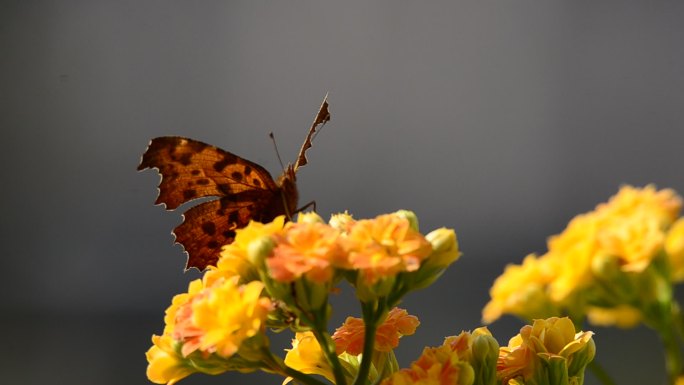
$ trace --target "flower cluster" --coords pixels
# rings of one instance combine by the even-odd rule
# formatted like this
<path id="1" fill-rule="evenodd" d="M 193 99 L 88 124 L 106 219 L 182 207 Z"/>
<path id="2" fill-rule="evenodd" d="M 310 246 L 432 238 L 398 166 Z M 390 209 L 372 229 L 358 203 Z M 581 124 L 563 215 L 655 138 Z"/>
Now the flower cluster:
<path id="1" fill-rule="evenodd" d="M 548 252 L 540 256 L 528 255 L 521 265 L 509 265 L 491 288 L 491 300 L 483 310 L 483 318 L 488 324 L 507 312 L 527 319 L 540 318 L 566 313 L 578 321 L 587 314 L 590 321 L 597 324 L 616 324 L 622 326 L 633 326 L 651 315 L 642 311 L 656 300 L 646 286 L 659 284 L 653 280 L 664 279 L 668 281 L 684 279 L 684 221 L 677 219 L 683 201 L 671 190 L 657 190 L 652 186 L 641 188 L 626 186 L 606 203 L 598 205 L 594 211 L 574 217 L 562 233 L 548 238 Z"/>
<path id="2" fill-rule="evenodd" d="M 376 367 L 397 366 L 393 351 L 401 336 L 413 334 L 419 323 L 416 317 L 395 307 L 407 293 L 427 286 L 460 256 L 455 231 L 442 228 L 425 235 L 419 233 L 416 215 L 406 210 L 357 221 L 347 214 L 335 215 L 327 224 L 315 213 L 300 214 L 296 222 L 287 222 L 282 216 L 269 223 L 250 222 L 248 226 L 237 230 L 234 242 L 223 247 L 218 262 L 208 268 L 203 277 L 190 283 L 188 291 L 175 297 L 166 312 L 164 333 L 153 337 L 153 345 L 148 352 L 148 378 L 154 382 L 172 384 L 192 373 L 218 374 L 228 370 L 250 371 L 260 369 L 296 378 L 304 373 L 321 375 L 339 383 L 355 376 L 378 376 Z M 355 289 L 362 306 L 363 318 L 349 317 L 333 336 L 328 334 L 327 321 L 332 310 L 328 300 L 329 295 L 342 280 L 347 280 Z M 283 362 L 271 353 L 266 332 L 268 328 L 293 330 L 296 334 L 294 345 Z M 361 360 L 364 353 L 374 359 Z M 294 367 L 302 371 L 293 373 Z"/>
<path id="3" fill-rule="evenodd" d="M 149 380 L 162 384 L 173 384 L 193 373 L 218 374 L 228 371 L 248 372 L 260 370 L 281 375 L 286 380 L 308 385 L 322 385 L 324 379 L 337 385 L 400 384 L 497 384 L 503 377 L 523 381 L 538 363 L 513 360 L 521 371 L 510 374 L 499 366 L 505 351 L 485 328 L 446 338 L 442 346 L 425 349 L 420 357 L 409 368 L 401 369 L 394 352 L 402 337 L 413 335 L 420 323 L 417 317 L 396 306 L 407 293 L 429 286 L 461 255 L 454 230 L 441 228 L 424 235 L 419 230 L 416 216 L 407 210 L 356 221 L 346 213 L 333 216 L 327 223 L 314 213 L 299 214 L 296 222 L 286 222 L 282 216 L 269 223 L 252 222 L 244 228 L 237 230 L 234 242 L 223 247 L 216 265 L 210 266 L 201 278 L 190 283 L 187 292 L 175 296 L 166 312 L 164 333 L 152 337 L 153 346 L 147 352 Z M 331 335 L 328 324 L 332 308 L 328 298 L 344 280 L 354 289 L 361 308 L 361 317 L 349 317 Z M 294 333 L 292 345 L 283 358 L 271 351 L 267 333 L 271 330 L 289 330 Z M 568 368 L 584 370 L 573 363 L 572 356 L 577 350 L 573 347 L 561 351 L 530 345 L 533 337 L 548 342 L 537 334 L 526 339 L 519 349 L 561 356 L 568 361 Z M 580 340 L 586 344 L 591 334 Z M 566 377 L 576 373 L 566 370 Z"/>
<path id="4" fill-rule="evenodd" d="M 671 382 L 682 371 L 681 350 L 676 341 L 675 330 L 684 331 L 679 307 L 673 296 L 673 284 L 684 281 L 684 218 L 679 218 L 682 200 L 672 189 L 659 190 L 650 185 L 643 188 L 625 186 L 607 202 L 600 204 L 593 211 L 573 217 L 563 232 L 548 239 L 548 251 L 542 255 L 528 255 L 520 265 L 509 265 L 494 283 L 490 291 L 491 299 L 483 310 L 483 320 L 487 323 L 493 322 L 504 314 L 512 314 L 527 320 L 567 314 L 576 325 L 580 325 L 586 317 L 591 324 L 629 328 L 642 323 L 652 328 L 661 335 L 668 354 L 667 365 Z"/>

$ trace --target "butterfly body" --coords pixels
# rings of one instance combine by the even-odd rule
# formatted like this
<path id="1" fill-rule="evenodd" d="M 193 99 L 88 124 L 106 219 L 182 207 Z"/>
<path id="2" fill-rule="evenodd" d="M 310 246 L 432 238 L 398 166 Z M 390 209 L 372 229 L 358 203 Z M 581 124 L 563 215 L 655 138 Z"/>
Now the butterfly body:
<path id="1" fill-rule="evenodd" d="M 287 167 L 278 179 L 274 180 L 268 171 L 259 165 L 222 149 L 193 139 L 175 136 L 153 138 L 143 156 L 138 169 L 156 168 L 161 175 L 158 198 L 155 203 L 165 205 L 166 210 L 174 210 L 185 203 L 204 198 L 216 198 L 199 203 L 184 212 L 184 221 L 173 230 L 177 243 L 182 244 L 188 254 L 187 268 L 195 267 L 202 271 L 208 266 L 216 264 L 222 246 L 233 242 L 236 230 L 246 226 L 250 220 L 269 222 L 283 214 L 289 219 L 297 212 L 298 194 L 296 183 L 296 170 L 306 163 L 305 152 L 311 145 L 311 139 L 316 127 L 330 119 L 325 98 L 323 104 L 305 141 L 296 163 Z"/>

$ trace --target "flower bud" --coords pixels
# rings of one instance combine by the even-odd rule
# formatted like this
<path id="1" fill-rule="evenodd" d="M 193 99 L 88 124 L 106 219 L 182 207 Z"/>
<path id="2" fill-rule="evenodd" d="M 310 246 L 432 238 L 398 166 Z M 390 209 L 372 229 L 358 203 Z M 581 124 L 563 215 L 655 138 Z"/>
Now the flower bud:
<path id="1" fill-rule="evenodd" d="M 498 383 L 496 373 L 496 369 L 499 352 L 499 344 L 486 327 L 475 329 L 472 334 L 472 342 L 471 353 L 472 355 L 471 364 L 474 370 L 476 380 L 475 382 L 480 385 L 495 385 Z"/>
<path id="2" fill-rule="evenodd" d="M 256 239 L 250 242 L 247 249 L 247 253 L 249 261 L 255 266 L 259 267 L 263 266 L 264 261 L 266 257 L 270 255 L 275 245 L 274 241 L 269 236 L 265 236 Z"/>
<path id="3" fill-rule="evenodd" d="M 398 210 L 393 214 L 398 216 L 399 217 L 407 219 L 409 222 L 410 227 L 415 231 L 419 231 L 419 226 L 418 219 L 415 213 L 411 211 L 407 210 Z"/>
<path id="4" fill-rule="evenodd" d="M 355 221 L 352 216 L 345 211 L 344 213 L 340 213 L 332 215 L 329 221 L 329 225 L 338 230 L 344 233 L 346 233 L 350 227 Z"/>
<path id="5" fill-rule="evenodd" d="M 461 254 L 456 234 L 453 229 L 441 228 L 431 232 L 426 235 L 426 239 L 432 244 L 433 252 L 428 258 L 425 263 L 435 267 L 440 267 L 445 268 L 458 259 Z"/>
<path id="6" fill-rule="evenodd" d="M 297 223 L 324 223 L 324 222 L 320 216 L 316 213 L 312 211 L 313 212 L 305 212 L 307 213 L 300 212 L 298 215 L 297 219 Z"/>

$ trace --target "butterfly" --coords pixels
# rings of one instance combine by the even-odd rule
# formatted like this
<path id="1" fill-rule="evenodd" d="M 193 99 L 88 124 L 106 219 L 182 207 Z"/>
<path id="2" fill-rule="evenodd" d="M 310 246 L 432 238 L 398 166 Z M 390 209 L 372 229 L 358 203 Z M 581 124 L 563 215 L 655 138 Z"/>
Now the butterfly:
<path id="1" fill-rule="evenodd" d="M 199 198 L 214 197 L 218 199 L 205 201 L 190 208 L 183 214 L 183 222 L 173 230 L 177 242 L 183 246 L 188 256 L 186 270 L 194 267 L 202 271 L 211 265 L 216 265 L 221 247 L 234 241 L 237 229 L 243 228 L 252 220 L 260 222 L 271 222 L 276 216 L 284 215 L 289 219 L 297 212 L 298 194 L 296 183 L 296 171 L 307 163 L 306 152 L 312 145 L 312 140 L 318 128 L 330 120 L 326 94 L 294 164 L 288 164 L 281 176 L 276 181 L 262 166 L 214 146 L 189 138 L 174 136 L 159 137 L 152 139 L 137 170 L 156 169 L 161 176 L 158 198 L 154 204 L 163 204 L 167 210 L 173 210 L 185 203 Z"/>

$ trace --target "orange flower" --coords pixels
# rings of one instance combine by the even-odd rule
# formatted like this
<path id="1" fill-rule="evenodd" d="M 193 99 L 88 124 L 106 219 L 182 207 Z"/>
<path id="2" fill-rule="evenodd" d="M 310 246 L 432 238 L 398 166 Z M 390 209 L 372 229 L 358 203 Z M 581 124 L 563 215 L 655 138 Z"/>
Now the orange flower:
<path id="1" fill-rule="evenodd" d="M 394 373 L 383 381 L 381 385 L 408 385 L 412 384 L 431 385 L 469 385 L 473 383 L 474 379 L 474 372 L 472 367 L 466 362 L 459 359 L 457 354 L 447 345 L 434 348 L 425 348 L 420 358 L 412 363 L 410 369 L 403 369 Z"/>
<path id="2" fill-rule="evenodd" d="M 408 314 L 406 310 L 394 307 L 389 313 L 386 320 L 377 328 L 374 348 L 376 351 L 389 352 L 398 346 L 400 337 L 414 334 L 416 329 L 420 323 L 417 317 Z M 338 356 L 344 352 L 353 355 L 357 355 L 362 353 L 365 334 L 365 326 L 362 319 L 353 317 L 348 317 L 343 325 L 337 329 L 332 337 L 335 343 Z"/>
<path id="3" fill-rule="evenodd" d="M 356 221 L 349 231 L 347 239 L 348 258 L 352 269 L 359 270 L 364 278 L 366 283 L 371 285 L 383 278 L 391 277 L 403 271 L 414 271 L 418 269 L 422 261 L 432 253 L 432 247 L 425 237 L 411 227 L 410 222 L 406 217 L 395 214 L 379 215 L 374 219 Z"/>
<path id="4" fill-rule="evenodd" d="M 338 243 L 339 231 L 326 224 L 313 221 L 306 221 L 295 223 L 288 223 L 282 233 L 274 235 L 276 244 L 271 257 L 266 260 L 271 275 L 276 281 L 285 282 L 291 282 L 303 276 L 316 283 L 325 283 L 330 281 L 334 274 L 334 268 L 343 264 L 342 251 Z"/>

